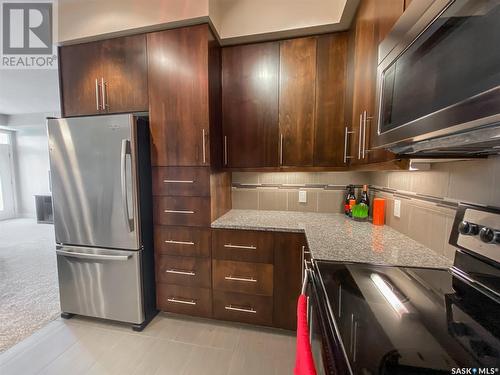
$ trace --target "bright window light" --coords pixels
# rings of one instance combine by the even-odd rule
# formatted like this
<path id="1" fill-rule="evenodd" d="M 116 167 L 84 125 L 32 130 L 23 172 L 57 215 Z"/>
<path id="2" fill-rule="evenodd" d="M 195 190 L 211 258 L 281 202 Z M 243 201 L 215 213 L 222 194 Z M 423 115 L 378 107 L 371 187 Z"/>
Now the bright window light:
<path id="1" fill-rule="evenodd" d="M 4 132 L 0 132 L 0 144 L 10 144 L 10 135 L 8 133 Z"/>

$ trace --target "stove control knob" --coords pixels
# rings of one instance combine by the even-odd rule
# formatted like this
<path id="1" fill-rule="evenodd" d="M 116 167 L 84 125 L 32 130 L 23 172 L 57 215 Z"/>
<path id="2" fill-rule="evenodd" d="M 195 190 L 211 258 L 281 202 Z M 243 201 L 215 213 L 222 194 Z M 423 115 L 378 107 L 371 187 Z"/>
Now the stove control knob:
<path id="1" fill-rule="evenodd" d="M 483 227 L 480 231 L 479 235 L 481 240 L 486 243 L 495 243 L 500 244 L 500 231 L 485 227 Z"/>
<path id="2" fill-rule="evenodd" d="M 458 227 L 459 232 L 463 235 L 477 235 L 479 232 L 479 227 L 475 224 L 465 221 L 461 221 Z"/>

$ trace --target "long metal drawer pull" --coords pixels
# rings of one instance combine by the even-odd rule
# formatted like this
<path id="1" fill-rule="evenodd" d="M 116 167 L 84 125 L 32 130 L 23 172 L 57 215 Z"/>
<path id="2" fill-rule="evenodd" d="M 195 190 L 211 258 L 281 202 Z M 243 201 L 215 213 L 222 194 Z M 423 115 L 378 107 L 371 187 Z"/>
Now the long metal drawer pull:
<path id="1" fill-rule="evenodd" d="M 358 160 L 361 160 L 362 140 L 362 136 L 363 132 L 362 130 L 363 116 L 364 115 L 360 114 L 359 119 L 359 132 L 358 151 Z"/>
<path id="2" fill-rule="evenodd" d="M 165 240 L 165 243 L 172 244 L 189 245 L 195 245 L 195 243 L 194 242 L 186 241 L 167 240 Z"/>
<path id="3" fill-rule="evenodd" d="M 108 255 L 100 254 L 84 253 L 69 251 L 60 250 L 56 250 L 56 254 L 59 255 L 64 256 L 84 259 L 99 260 L 115 260 L 124 261 L 128 260 L 131 256 L 132 255 Z"/>
<path id="4" fill-rule="evenodd" d="M 194 214 L 195 212 L 196 211 L 186 210 L 164 210 L 164 213 L 170 213 L 187 214 Z"/>
<path id="5" fill-rule="evenodd" d="M 225 244 L 224 247 L 227 248 L 235 248 L 242 249 L 255 250 L 258 248 L 255 246 L 251 245 L 247 246 L 243 245 L 239 245 Z"/>
<path id="6" fill-rule="evenodd" d="M 250 282 L 256 283 L 257 281 L 257 279 L 255 279 L 252 277 L 248 278 L 238 277 L 234 277 L 230 275 L 229 276 L 225 276 L 225 280 L 235 281 Z"/>
<path id="7" fill-rule="evenodd" d="M 224 307 L 226 308 L 224 309 L 229 310 L 235 311 L 249 313 L 253 313 L 254 315 L 258 311 L 252 308 L 247 308 L 237 307 L 230 305 L 228 305 Z"/>
<path id="8" fill-rule="evenodd" d="M 101 77 L 101 83 L 102 101 L 102 108 L 103 110 L 107 110 L 109 107 L 108 103 L 107 102 L 107 86 L 106 88 L 107 82 L 103 79 L 105 78 Z"/>
<path id="9" fill-rule="evenodd" d="M 163 180 L 163 183 L 181 183 L 192 184 L 196 181 L 192 180 L 171 180 L 165 179 L 167 180 Z"/>
<path id="10" fill-rule="evenodd" d="M 196 274 L 195 272 L 191 271 L 187 271 L 172 269 L 167 269 L 165 272 L 167 273 L 176 274 L 192 276 L 195 276 Z"/>
<path id="11" fill-rule="evenodd" d="M 101 108 L 99 97 L 100 96 L 99 92 L 100 90 L 99 85 L 100 87 L 99 82 L 97 78 L 95 79 L 96 101 L 96 108 L 98 112 Z"/>
<path id="12" fill-rule="evenodd" d="M 354 131 L 349 131 L 347 126 L 345 127 L 344 142 L 344 155 L 343 159 L 344 163 L 347 163 L 347 159 L 351 159 L 353 157 L 348 155 L 347 156 L 348 140 L 348 135 L 354 133 Z"/>
<path id="13" fill-rule="evenodd" d="M 364 160 L 366 156 L 366 138 L 367 140 L 366 134 L 367 116 L 367 110 L 363 111 L 363 139 L 362 152 L 362 156 Z"/>
<path id="14" fill-rule="evenodd" d="M 282 134 L 280 134 L 280 148 L 279 159 L 280 165 L 283 165 L 283 151 L 284 135 Z"/>
<path id="15" fill-rule="evenodd" d="M 224 165 L 227 166 L 228 164 L 228 149 L 227 136 L 224 136 Z"/>
<path id="16" fill-rule="evenodd" d="M 205 129 L 202 129 L 202 160 L 205 165 L 206 161 L 206 146 L 205 142 L 206 136 Z"/>
<path id="17" fill-rule="evenodd" d="M 197 304 L 195 300 L 184 300 L 173 297 L 167 299 L 168 302 L 183 304 L 191 305 L 195 305 Z"/>

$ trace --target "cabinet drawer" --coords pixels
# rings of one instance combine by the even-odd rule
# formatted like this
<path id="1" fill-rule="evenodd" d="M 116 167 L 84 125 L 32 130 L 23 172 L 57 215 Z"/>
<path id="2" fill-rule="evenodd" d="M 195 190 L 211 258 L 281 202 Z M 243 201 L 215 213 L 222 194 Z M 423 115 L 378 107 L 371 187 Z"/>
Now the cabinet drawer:
<path id="1" fill-rule="evenodd" d="M 210 229 L 203 229 L 187 227 L 170 227 L 157 225 L 154 230 L 155 244 L 155 252 L 158 254 L 186 256 L 210 257 L 211 251 L 211 236 Z"/>
<path id="2" fill-rule="evenodd" d="M 257 296 L 245 294 L 223 292 L 219 291 L 213 291 L 213 303 L 214 317 L 218 319 L 228 320 L 254 324 L 268 325 L 272 325 L 273 307 L 273 302 L 272 297 Z"/>
<path id="3" fill-rule="evenodd" d="M 210 175 L 209 168 L 201 167 L 153 167 L 153 195 L 158 196 L 210 196 Z"/>
<path id="4" fill-rule="evenodd" d="M 210 198 L 200 197 L 154 197 L 155 223 L 160 225 L 195 226 L 210 227 Z"/>
<path id="5" fill-rule="evenodd" d="M 265 263 L 273 263 L 274 254 L 273 247 L 273 234 L 268 232 L 251 231 L 241 230 L 214 230 L 212 239 L 213 253 L 213 258 L 217 259 L 241 261 Z"/>
<path id="6" fill-rule="evenodd" d="M 213 288 L 217 290 L 240 293 L 268 296 L 273 296 L 273 265 L 265 264 L 241 262 L 218 260 L 213 260 Z"/>
<path id="7" fill-rule="evenodd" d="M 165 284 L 157 284 L 157 307 L 162 310 L 176 313 L 208 317 L 212 316 L 212 298 L 210 289 L 198 288 Z"/>
<path id="8" fill-rule="evenodd" d="M 184 257 L 161 255 L 156 258 L 157 266 L 157 282 L 179 285 L 183 285 L 195 287 L 210 288 L 211 286 L 211 262 L 209 258 Z"/>

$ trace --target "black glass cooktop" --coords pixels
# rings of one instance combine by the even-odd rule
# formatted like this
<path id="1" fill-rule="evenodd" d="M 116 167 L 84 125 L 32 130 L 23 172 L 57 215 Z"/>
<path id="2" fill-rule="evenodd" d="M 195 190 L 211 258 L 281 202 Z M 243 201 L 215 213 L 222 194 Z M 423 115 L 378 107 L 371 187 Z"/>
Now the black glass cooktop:
<path id="1" fill-rule="evenodd" d="M 467 282 L 446 270 L 379 266 L 316 261 L 316 266 L 329 305 L 328 310 L 334 321 L 349 362 L 355 374 L 416 374 L 439 373 L 448 374 L 468 368 L 477 368 L 472 374 L 480 374 L 479 369 L 488 368 L 487 374 L 496 374 L 500 365 L 500 304 L 493 294 L 489 295 L 480 291 Z"/>

